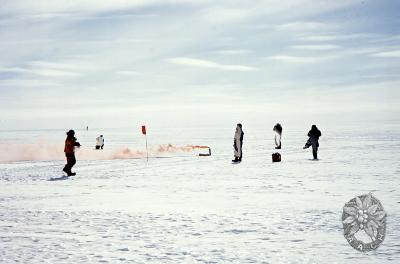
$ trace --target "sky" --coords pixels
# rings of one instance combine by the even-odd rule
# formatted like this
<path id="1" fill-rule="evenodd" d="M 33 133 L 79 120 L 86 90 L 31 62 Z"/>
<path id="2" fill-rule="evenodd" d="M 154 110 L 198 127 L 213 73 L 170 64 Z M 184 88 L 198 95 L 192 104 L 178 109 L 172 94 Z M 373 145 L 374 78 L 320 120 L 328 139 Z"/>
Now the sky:
<path id="1" fill-rule="evenodd" d="M 36 1 L 0 0 L 0 129 L 57 128 L 92 126 L 99 127 L 134 126 L 141 123 L 178 125 L 193 124 L 199 125 L 238 122 L 270 122 L 290 120 L 300 120 L 305 122 L 333 120 L 396 120 L 400 113 L 400 1 L 392 0 L 371 1 L 269 0 L 260 1 L 210 0 L 136 0 Z"/>

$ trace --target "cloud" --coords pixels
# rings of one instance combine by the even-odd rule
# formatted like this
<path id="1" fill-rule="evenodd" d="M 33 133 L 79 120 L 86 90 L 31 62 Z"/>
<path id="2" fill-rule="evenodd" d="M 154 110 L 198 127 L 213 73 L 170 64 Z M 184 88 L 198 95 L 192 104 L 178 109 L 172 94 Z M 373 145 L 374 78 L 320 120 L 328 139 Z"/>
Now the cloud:
<path id="1" fill-rule="evenodd" d="M 204 10 L 202 12 L 203 17 L 208 21 L 214 23 L 230 23 L 246 19 L 247 18 L 251 17 L 252 13 L 252 11 L 248 9 L 244 8 L 243 9 L 237 8 L 216 7 L 212 7 Z"/>
<path id="2" fill-rule="evenodd" d="M 275 27 L 276 30 L 281 31 L 316 31 L 327 30 L 331 30 L 336 27 L 332 25 L 324 23 L 319 22 L 305 21 L 296 21 L 298 22 L 293 22 L 279 25 Z"/>
<path id="3" fill-rule="evenodd" d="M 375 34 L 361 34 L 363 33 L 355 34 L 344 34 L 334 33 L 330 33 L 328 34 L 312 35 L 308 35 L 300 37 L 300 40 L 307 41 L 317 42 L 338 41 L 348 40 L 355 39 L 364 39 L 376 36 Z"/>
<path id="4" fill-rule="evenodd" d="M 217 53 L 225 55 L 239 55 L 248 54 L 253 52 L 252 50 L 244 49 L 229 49 L 225 50 L 221 50 L 217 51 Z"/>
<path id="5" fill-rule="evenodd" d="M 59 85 L 57 83 L 46 80 L 28 79 L 19 79 L 17 80 L 0 80 L 0 87 L 6 87 L 4 88 L 11 87 L 24 87 L 28 88 L 33 87 L 46 87 L 55 86 Z"/>
<path id="6" fill-rule="evenodd" d="M 390 51 L 375 53 L 370 56 L 376 57 L 387 58 L 400 58 L 400 50 L 392 50 L 394 51 Z"/>
<path id="7" fill-rule="evenodd" d="M 38 75 L 48 77 L 67 77 L 80 76 L 80 74 L 75 72 L 68 71 L 55 69 L 32 69 L 13 67 L 9 67 L 11 68 L 4 68 L 0 69 L 0 72 L 18 73 Z"/>
<path id="8" fill-rule="evenodd" d="M 257 70 L 257 68 L 249 66 L 240 65 L 220 64 L 212 61 L 183 57 L 176 57 L 178 58 L 173 58 L 168 60 L 169 62 L 174 64 L 188 66 L 202 68 L 206 68 L 222 70 L 231 71 L 253 71 Z"/>
<path id="9" fill-rule="evenodd" d="M 55 69 L 64 70 L 66 69 L 71 70 L 84 69 L 92 67 L 93 65 L 84 61 L 76 60 L 68 60 L 64 61 L 56 61 L 58 62 L 50 61 L 32 61 L 25 63 L 30 67 L 34 68 L 49 69 Z"/>
<path id="10" fill-rule="evenodd" d="M 61 63 L 42 61 L 32 61 L 31 62 L 27 62 L 24 66 L 20 67 L 12 67 L 0 68 L 0 72 L 5 72 L 25 74 L 30 74 L 42 76 L 47 77 L 73 77 L 82 75 L 78 71 L 83 69 L 85 67 L 77 62 L 73 63 Z"/>
<path id="11" fill-rule="evenodd" d="M 41 14 L 45 15 L 52 14 L 52 16 L 67 12 L 90 12 L 88 13 L 96 12 L 113 11 L 121 9 L 132 8 L 136 8 L 156 3 L 161 1 L 153 0 L 137 0 L 133 1 L 125 0 L 116 0 L 112 1 L 102 0 L 88 0 L 84 1 L 74 0 L 61 0 L 56 2 L 54 1 L 41 1 L 40 5 L 38 2 L 23 1 L 17 0 L 15 1 L 6 1 L 2 4 L 2 8 L 3 12 L 11 14 Z"/>
<path id="12" fill-rule="evenodd" d="M 327 58 L 322 57 L 302 56 L 281 55 L 280 55 L 275 55 L 277 56 L 271 56 L 266 58 L 268 59 L 280 62 L 296 64 L 303 64 L 318 63 L 323 61 Z"/>
<path id="13" fill-rule="evenodd" d="M 44 76 L 49 77 L 72 77 L 79 76 L 82 74 L 75 72 L 63 70 L 53 69 L 30 69 L 32 70 L 27 70 L 28 73 Z"/>
<path id="14" fill-rule="evenodd" d="M 294 45 L 291 47 L 295 49 L 310 50 L 334 50 L 339 48 L 342 46 L 330 44 L 321 44 L 319 45 Z"/>
<path id="15" fill-rule="evenodd" d="M 355 0 L 339 1 L 307 0 L 292 0 L 282 1 L 276 0 L 254 1 L 236 1 L 223 0 L 210 2 L 199 12 L 206 21 L 217 24 L 230 24 L 237 22 L 245 22 L 250 21 L 256 18 L 271 19 L 279 19 L 280 21 L 288 19 L 292 20 L 296 18 L 316 16 L 316 15 L 345 8 L 356 4 L 360 1 Z M 323 23 L 318 24 L 316 21 L 315 23 L 303 24 L 307 27 L 321 26 Z M 294 21 L 292 26 L 290 21 L 286 26 L 289 27 L 296 26 Z M 300 27 L 300 23 L 308 23 L 306 22 L 301 22 L 298 24 Z M 295 14 L 291 11 L 296 10 Z"/>
<path id="16" fill-rule="evenodd" d="M 141 75 L 141 73 L 137 71 L 134 71 L 125 70 L 121 71 L 117 71 L 116 73 L 120 75 L 129 76 L 134 76 Z"/>

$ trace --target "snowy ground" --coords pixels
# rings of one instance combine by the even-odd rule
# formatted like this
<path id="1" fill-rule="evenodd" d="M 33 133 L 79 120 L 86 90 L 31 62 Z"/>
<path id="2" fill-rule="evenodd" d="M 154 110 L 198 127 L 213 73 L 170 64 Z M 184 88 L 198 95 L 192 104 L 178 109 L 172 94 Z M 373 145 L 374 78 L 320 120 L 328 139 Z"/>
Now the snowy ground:
<path id="1" fill-rule="evenodd" d="M 196 144 L 212 146 L 213 157 L 197 157 L 195 152 L 182 152 L 165 153 L 158 158 L 151 158 L 147 165 L 145 159 L 80 160 L 80 151 L 77 152 L 78 163 L 74 169 L 78 175 L 70 178 L 62 178 L 63 160 L 5 162 L 5 154 L 0 166 L 0 263 L 85 263 L 92 262 L 115 263 L 360 263 L 398 263 L 400 256 L 400 126 L 380 124 L 379 129 L 356 126 L 347 128 L 323 127 L 319 162 L 311 161 L 311 150 L 302 151 L 308 127 L 284 128 L 282 163 L 271 163 L 272 132 L 270 128 L 253 128 L 245 126 L 244 159 L 241 164 L 231 165 L 233 127 L 229 129 L 167 129 L 149 135 L 149 145 L 172 143 L 176 145 Z M 361 253 L 351 248 L 343 236 L 341 216 L 343 204 L 355 196 L 372 192 L 382 203 L 388 214 L 386 239 L 376 252 Z M 85 146 L 91 146 L 97 134 L 104 133 L 107 148 L 130 147 L 143 150 L 144 143 L 139 131 L 77 131 L 77 136 Z M 0 131 L 1 144 L 26 143 L 45 138 L 50 141 L 42 144 L 58 144 L 64 140 L 64 131 Z M 15 157 L 19 153 L 9 153 Z"/>

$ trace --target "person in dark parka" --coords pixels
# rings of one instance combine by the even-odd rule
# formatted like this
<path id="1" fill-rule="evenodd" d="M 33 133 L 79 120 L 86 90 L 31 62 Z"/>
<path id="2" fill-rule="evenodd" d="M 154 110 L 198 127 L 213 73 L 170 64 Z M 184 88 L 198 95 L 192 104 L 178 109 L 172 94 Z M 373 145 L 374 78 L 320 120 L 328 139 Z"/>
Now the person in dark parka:
<path id="1" fill-rule="evenodd" d="M 65 146 L 64 150 L 66 157 L 67 163 L 63 169 L 63 171 L 69 176 L 73 176 L 77 174 L 71 171 L 73 166 L 76 164 L 75 151 L 75 147 L 80 147 L 80 144 L 75 137 L 75 133 L 74 130 L 70 130 L 66 133 L 67 137 L 65 141 Z"/>
<path id="2" fill-rule="evenodd" d="M 308 134 L 309 139 L 308 140 L 303 148 L 303 149 L 310 148 L 308 147 L 312 146 L 314 160 L 316 160 L 318 159 L 317 154 L 319 146 L 319 137 L 322 135 L 320 130 L 318 129 L 316 125 L 312 125 L 312 127 Z"/>
<path id="3" fill-rule="evenodd" d="M 233 143 L 234 151 L 234 160 L 231 161 L 235 162 L 240 162 L 242 159 L 242 154 L 243 138 L 244 134 L 242 129 L 242 125 L 239 123 L 237 125 L 234 137 L 234 145 Z"/>

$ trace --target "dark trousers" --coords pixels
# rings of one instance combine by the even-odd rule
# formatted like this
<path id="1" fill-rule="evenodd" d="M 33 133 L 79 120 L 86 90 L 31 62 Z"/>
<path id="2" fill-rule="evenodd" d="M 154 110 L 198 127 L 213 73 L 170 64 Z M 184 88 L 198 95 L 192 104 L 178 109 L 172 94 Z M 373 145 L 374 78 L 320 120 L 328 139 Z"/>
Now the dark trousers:
<path id="1" fill-rule="evenodd" d="M 317 154 L 319 146 L 319 143 L 318 142 L 314 142 L 312 145 L 313 158 L 316 159 L 318 159 Z"/>
<path id="2" fill-rule="evenodd" d="M 71 172 L 72 167 L 76 164 L 76 160 L 75 155 L 74 153 L 70 153 L 66 154 L 66 157 L 67 163 L 64 168 L 64 171 L 68 173 L 72 173 Z"/>
<path id="3" fill-rule="evenodd" d="M 313 157 L 314 159 L 318 159 L 317 156 L 318 148 L 316 147 L 317 148 L 313 148 Z"/>
<path id="4" fill-rule="evenodd" d="M 103 143 L 103 145 L 99 146 L 101 145 L 96 145 L 95 149 L 96 147 L 97 151 L 99 149 L 103 149 L 104 145 Z"/>

